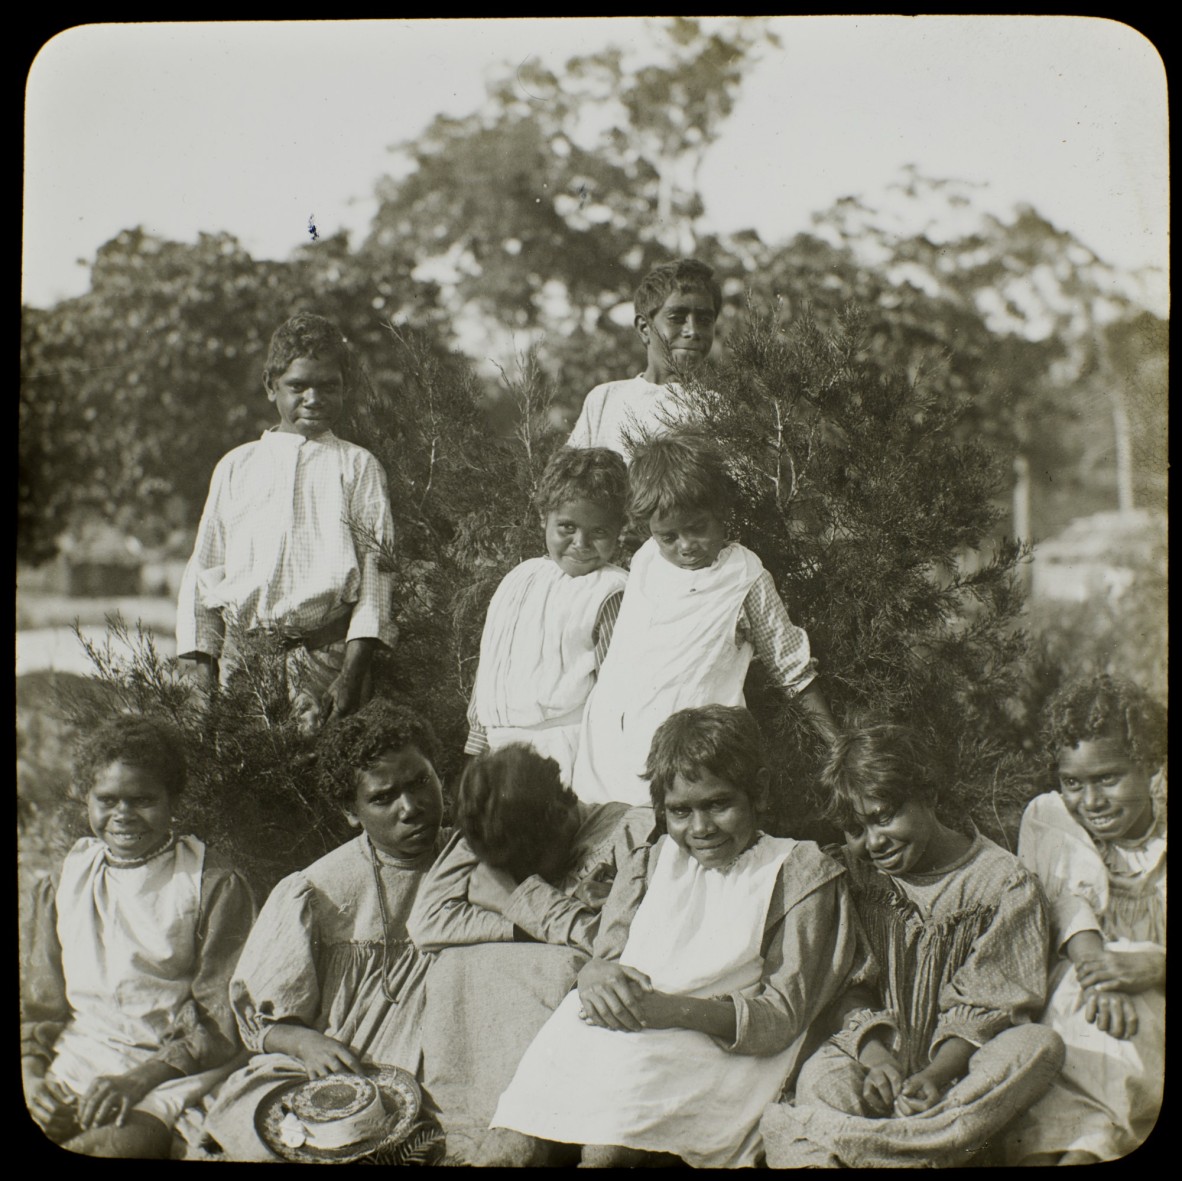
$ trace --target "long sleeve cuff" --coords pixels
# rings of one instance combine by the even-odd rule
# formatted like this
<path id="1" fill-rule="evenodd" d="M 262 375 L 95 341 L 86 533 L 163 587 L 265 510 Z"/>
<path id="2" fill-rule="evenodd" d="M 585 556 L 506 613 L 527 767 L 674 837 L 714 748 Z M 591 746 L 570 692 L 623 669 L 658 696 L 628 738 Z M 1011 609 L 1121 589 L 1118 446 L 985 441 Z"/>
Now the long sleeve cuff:
<path id="1" fill-rule="evenodd" d="M 982 1009 L 966 1005 L 955 1005 L 941 1015 L 935 1029 L 929 1051 L 933 1057 L 941 1044 L 953 1037 L 961 1038 L 979 1048 L 1013 1024 L 1010 1014 L 998 1011 Z"/>
<path id="2" fill-rule="evenodd" d="M 481 755 L 487 752 L 490 748 L 486 733 L 481 730 L 470 729 L 468 736 L 463 749 L 464 753 L 470 755 Z"/>
<path id="3" fill-rule="evenodd" d="M 831 1041 L 851 1058 L 857 1059 L 866 1043 L 873 1034 L 882 1035 L 888 1049 L 897 1050 L 898 1036 L 898 1025 L 896 1017 L 889 1011 L 867 1009 L 855 1013 L 846 1019 L 841 1030 L 834 1034 Z"/>

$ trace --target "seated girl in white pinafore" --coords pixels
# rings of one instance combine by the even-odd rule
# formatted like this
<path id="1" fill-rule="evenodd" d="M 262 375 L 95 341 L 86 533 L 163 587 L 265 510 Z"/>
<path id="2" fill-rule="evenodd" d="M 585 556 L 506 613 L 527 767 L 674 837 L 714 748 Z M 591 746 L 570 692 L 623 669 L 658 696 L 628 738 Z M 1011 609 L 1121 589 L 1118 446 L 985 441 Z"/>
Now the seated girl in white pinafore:
<path id="1" fill-rule="evenodd" d="M 625 571 L 612 563 L 624 523 L 627 477 L 623 457 L 605 448 L 562 448 L 551 458 L 541 477 L 535 499 L 544 532 L 547 556 L 524 560 L 504 577 L 489 604 L 481 641 L 479 664 L 468 711 L 469 735 L 464 752 L 474 754 L 522 742 L 558 763 L 563 784 L 570 786 L 584 708 L 609 645 L 626 577 Z"/>
<path id="2" fill-rule="evenodd" d="M 841 869 L 810 842 L 767 836 L 756 825 L 769 780 L 757 724 L 744 708 L 713 705 L 677 712 L 657 729 L 648 762 L 653 803 L 667 831 L 638 846 L 629 864 L 621 865 L 603 912 L 593 960 L 526 1052 L 498 1106 L 477 1163 L 510 1166 L 557 1163 L 580 1147 L 583 1166 L 636 1166 L 655 1154 L 671 1154 L 694 1166 L 734 1167 L 756 1164 L 760 1158 L 759 1117 L 793 1072 L 811 1022 L 843 987 L 868 967 L 859 946 Z"/>
<path id="3" fill-rule="evenodd" d="M 49 1137 L 73 1152 L 104 1157 L 169 1157 L 171 1130 L 186 1103 L 195 1101 L 229 1072 L 240 1049 L 228 995 L 229 977 L 255 917 L 251 894 L 243 878 L 209 852 L 197 837 L 172 834 L 173 807 L 187 779 L 180 735 L 163 723 L 128 715 L 101 726 L 83 744 L 76 769 L 76 788 L 85 792 L 93 838 L 80 839 L 66 857 L 56 889 L 45 879 L 35 896 L 31 926 L 22 940 L 21 1025 L 22 1075 L 30 1112 Z"/>
<path id="4" fill-rule="evenodd" d="M 1062 1074 L 1011 1131 L 1006 1151 L 1012 1164 L 1086 1164 L 1118 1159 L 1142 1145 L 1158 1119 L 1163 1097 L 1165 1029 L 1166 827 L 1166 711 L 1133 683 L 1103 676 L 1066 685 L 1048 704 L 1044 729 L 1061 790 L 1037 796 L 1027 807 L 1020 831 L 1019 856 L 1042 880 L 1052 903 L 1056 957 L 1050 999 L 1041 1020 L 1061 1035 L 1067 1047 Z"/>

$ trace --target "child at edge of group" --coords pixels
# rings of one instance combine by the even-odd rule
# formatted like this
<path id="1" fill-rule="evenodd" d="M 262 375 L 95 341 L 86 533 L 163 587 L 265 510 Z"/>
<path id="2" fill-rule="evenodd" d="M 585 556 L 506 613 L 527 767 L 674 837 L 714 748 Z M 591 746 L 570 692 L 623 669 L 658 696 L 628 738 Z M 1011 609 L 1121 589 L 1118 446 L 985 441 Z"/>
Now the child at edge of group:
<path id="1" fill-rule="evenodd" d="M 1151 1133 L 1163 1103 L 1165 1024 L 1166 854 L 1166 710 L 1143 689 L 1127 680 L 1103 676 L 1069 682 L 1052 697 L 1044 714 L 1044 740 L 1060 790 L 1038 796 L 1027 806 L 1020 831 L 1019 856 L 1042 879 L 1052 902 L 1055 956 L 1050 1000 L 1041 1020 L 1065 1039 L 1066 1059 L 1063 1070 L 1044 1097 L 1012 1128 L 1006 1149 L 1009 1163 L 1026 1165 L 1083 1164 L 1114 1160 L 1133 1152 Z"/>
<path id="2" fill-rule="evenodd" d="M 392 616 L 392 574 L 382 568 L 378 548 L 389 550 L 395 537 L 384 472 L 372 453 L 332 433 L 344 410 L 355 362 L 337 325 L 322 317 L 304 312 L 287 320 L 272 336 L 262 383 L 281 420 L 258 440 L 232 449 L 215 468 L 192 555 L 178 593 L 177 656 L 195 662 L 197 682 L 207 689 L 226 679 L 238 660 L 226 626 L 271 634 L 285 646 L 289 696 L 300 705 L 306 727 L 314 730 L 331 714 L 349 715 L 372 695 L 370 667 L 376 646 L 392 647 L 397 635 Z"/>
<path id="3" fill-rule="evenodd" d="M 497 588 L 488 607 L 481 641 L 480 658 L 469 707 L 469 735 L 464 751 L 472 755 L 522 741 L 557 762 L 564 783 L 570 785 L 584 706 L 606 654 L 627 574 L 613 562 L 624 522 L 628 478 L 622 457 L 607 448 L 562 448 L 549 460 L 541 476 L 535 499 L 546 544 L 546 556 L 527 559 L 508 573 Z"/>
<path id="4" fill-rule="evenodd" d="M 182 1111 L 228 1074 L 241 1050 L 227 996 L 228 981 L 255 914 L 247 883 L 194 836 L 173 833 L 173 809 L 185 786 L 187 768 L 179 733 L 160 721 L 126 715 L 104 724 L 83 740 L 75 770 L 75 789 L 84 794 L 93 837 L 79 839 L 65 858 L 56 888 L 44 878 L 35 893 L 31 927 L 22 943 L 21 1032 L 22 1075 L 29 1109 L 49 1138 L 73 1152 L 98 1157 L 169 1158 L 173 1128 Z"/>
<path id="5" fill-rule="evenodd" d="M 837 728 L 818 686 L 807 633 L 792 622 L 772 578 L 753 552 L 726 536 L 735 493 L 716 446 L 700 434 L 686 428 L 651 439 L 636 450 L 629 472 L 629 512 L 638 529 L 651 535 L 633 557 L 611 645 L 585 707 L 572 785 L 583 801 L 621 800 L 635 804 L 646 803 L 648 788 L 642 773 L 654 731 L 665 718 L 679 709 L 710 703 L 742 706 L 745 676 L 753 656 L 763 664 L 771 680 L 799 702 L 824 738 L 831 739 Z"/>
<path id="6" fill-rule="evenodd" d="M 653 266 L 637 288 L 634 298 L 634 326 L 646 350 L 646 370 L 635 378 L 601 384 L 588 392 L 567 445 L 573 447 L 606 447 L 630 459 L 633 438 L 666 430 L 668 420 L 681 418 L 678 377 L 694 372 L 704 361 L 712 348 L 716 321 L 722 305 L 722 291 L 711 267 L 695 259 L 682 259 Z"/>
<path id="7" fill-rule="evenodd" d="M 757 825 L 770 780 L 757 724 L 742 707 L 708 706 L 676 712 L 657 729 L 646 768 L 659 825 L 620 867 L 602 915 L 592 958 L 580 971 L 577 982 L 528 1049 L 500 1101 L 477 1163 L 489 1167 L 552 1164 L 579 1146 L 584 1167 L 636 1166 L 675 1156 L 694 1166 L 738 1167 L 756 1164 L 760 1157 L 758 1119 L 793 1071 L 813 1019 L 866 967 L 841 869 L 812 843 L 764 835 Z"/>
<path id="8" fill-rule="evenodd" d="M 636 845 L 649 840 L 655 818 L 650 807 L 630 808 L 623 803 L 583 804 L 562 781 L 556 763 L 526 745 L 510 745 L 472 760 L 463 774 L 455 806 L 456 830 L 422 884 L 407 928 L 418 947 L 436 954 L 427 978 L 423 1033 L 423 1081 L 439 1106 L 452 1158 L 467 1161 L 482 1140 L 497 1101 L 534 1036 L 567 993 L 591 951 L 602 908 L 620 863 Z"/>
<path id="9" fill-rule="evenodd" d="M 419 1027 L 428 959 L 409 941 L 405 924 L 421 881 L 441 845 L 442 790 L 431 760 L 437 742 L 429 723 L 408 707 L 377 698 L 324 732 L 319 753 L 322 783 L 360 834 L 311 865 L 279 882 L 265 903 L 228 987 L 230 1001 L 251 1060 L 223 1084 L 205 1119 L 205 1132 L 231 1161 L 273 1161 L 277 1159 L 257 1133 L 255 1115 L 260 1104 L 277 1085 L 289 1080 L 362 1072 L 367 1065 L 393 1065 L 416 1074 L 419 1064 Z"/>
<path id="10" fill-rule="evenodd" d="M 855 909 L 880 975 L 876 987 L 853 987 L 832 1010 L 835 1035 L 802 1066 L 793 1101 L 770 1106 L 761 1121 L 770 1166 L 777 1167 L 950 1167 L 964 1164 L 1045 1091 L 1064 1060 L 1062 1042 L 1056 1033 L 1035 1023 L 1046 997 L 1049 932 L 1045 896 L 1036 878 L 1012 855 L 976 832 L 971 837 L 946 826 L 935 815 L 938 785 L 930 754 L 911 728 L 880 722 L 851 727 L 837 740 L 820 780 L 829 797 L 828 813 L 847 833 L 846 845 L 834 852 L 846 869 Z"/>

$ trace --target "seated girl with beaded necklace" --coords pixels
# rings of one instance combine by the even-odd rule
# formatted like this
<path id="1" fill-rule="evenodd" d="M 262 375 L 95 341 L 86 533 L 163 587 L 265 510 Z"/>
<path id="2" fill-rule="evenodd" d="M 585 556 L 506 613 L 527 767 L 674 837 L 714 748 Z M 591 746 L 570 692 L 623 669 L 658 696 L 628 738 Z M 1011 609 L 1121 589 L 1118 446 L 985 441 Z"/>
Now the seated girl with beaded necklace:
<path id="1" fill-rule="evenodd" d="M 407 938 L 406 922 L 422 879 L 439 851 L 443 793 L 431 760 L 437 744 L 429 724 L 412 710 L 379 697 L 325 731 L 319 753 L 323 784 L 337 799 L 351 825 L 362 830 L 356 838 L 277 884 L 266 902 L 230 982 L 229 995 L 243 1040 L 253 1055 L 248 1065 L 227 1079 L 205 1119 L 205 1131 L 230 1160 L 277 1160 L 255 1129 L 255 1112 L 274 1087 L 290 1079 L 363 1072 L 367 1065 L 399 1066 L 415 1074 L 419 1059 L 419 1031 L 428 959 Z"/>
<path id="2" fill-rule="evenodd" d="M 139 716 L 120 716 L 101 726 L 84 740 L 75 770 L 75 790 L 85 797 L 93 836 L 79 840 L 65 858 L 58 883 L 43 879 L 34 897 L 31 925 L 22 938 L 21 1036 L 22 1074 L 30 1112 L 49 1138 L 80 1154 L 105 1157 L 168 1158 L 172 1128 L 183 1109 L 228 1074 L 240 1049 L 226 986 L 255 914 L 248 884 L 194 836 L 173 833 L 173 812 L 188 772 L 180 735 L 169 725 Z"/>

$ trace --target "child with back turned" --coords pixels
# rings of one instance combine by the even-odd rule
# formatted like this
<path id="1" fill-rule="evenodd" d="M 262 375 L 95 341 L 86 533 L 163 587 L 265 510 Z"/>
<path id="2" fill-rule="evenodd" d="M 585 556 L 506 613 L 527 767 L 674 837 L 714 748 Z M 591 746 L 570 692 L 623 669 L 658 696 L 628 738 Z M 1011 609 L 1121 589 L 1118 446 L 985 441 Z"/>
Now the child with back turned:
<path id="1" fill-rule="evenodd" d="M 807 633 L 792 622 L 771 577 L 755 554 L 726 536 L 735 493 L 717 450 L 709 440 L 686 429 L 652 439 L 637 449 L 629 470 L 629 513 L 640 530 L 651 535 L 634 556 L 610 649 L 586 705 L 572 785 L 581 799 L 592 802 L 616 799 L 640 805 L 648 798 L 643 772 L 652 735 L 663 720 L 678 709 L 710 703 L 742 705 L 744 682 L 752 656 L 761 661 L 772 681 L 798 700 L 826 738 L 836 729 L 817 684 Z"/>
<path id="2" fill-rule="evenodd" d="M 32 924 L 22 946 L 21 1031 L 22 1072 L 29 1109 L 49 1137 L 74 1152 L 101 1157 L 169 1157 L 171 1130 L 186 1104 L 197 1100 L 228 1072 L 239 1046 L 227 992 L 229 978 L 254 919 L 253 901 L 245 881 L 193 836 L 173 833 L 173 811 L 187 779 L 180 735 L 162 722 L 127 716 L 106 723 L 84 740 L 75 773 L 75 788 L 84 794 L 93 837 L 80 839 L 65 859 L 57 886 L 43 879 L 34 900 Z"/>
<path id="3" fill-rule="evenodd" d="M 930 754 L 910 728 L 880 722 L 848 729 L 837 739 L 820 782 L 830 798 L 829 814 L 847 833 L 847 845 L 836 854 L 848 871 L 854 906 L 877 966 L 877 985 L 854 987 L 834 1006 L 832 1027 L 841 1030 L 802 1066 L 793 1102 L 772 1105 L 761 1122 L 772 1167 L 949 1167 L 963 1164 L 1046 1089 L 1062 1063 L 1062 1042 L 1052 1031 L 1034 1023 L 1046 996 L 1048 932 L 1046 899 L 1037 881 L 1015 857 L 977 833 L 971 837 L 946 826 L 935 815 L 938 782 Z"/>
<path id="4" fill-rule="evenodd" d="M 649 1154 L 672 1154 L 695 1166 L 734 1167 L 755 1165 L 760 1157 L 758 1118 L 794 1070 L 813 1019 L 865 968 L 841 868 L 810 842 L 767 836 L 758 827 L 770 780 L 758 727 L 745 708 L 712 705 L 680 711 L 664 721 L 654 736 L 645 772 L 660 825 L 619 865 L 588 962 L 570 992 L 527 1050 L 497 1108 L 478 1163 L 511 1166 L 556 1163 L 580 1145 L 584 1167 L 648 1164 Z"/>
<path id="5" fill-rule="evenodd" d="M 1018 855 L 1042 880 L 1051 898 L 1056 956 L 1050 1000 L 1041 1020 L 1066 1041 L 1066 1063 L 1048 1092 L 1014 1128 L 1007 1148 L 1011 1164 L 1085 1164 L 1121 1158 L 1143 1143 L 1156 1122 L 1163 1100 L 1166 897 L 1166 711 L 1138 685 L 1106 675 L 1067 683 L 1047 704 L 1043 735 L 1060 789 L 1033 799 L 1023 814 Z"/>
<path id="6" fill-rule="evenodd" d="M 522 742 L 558 762 L 563 782 L 569 786 L 585 703 L 608 647 L 626 575 L 613 561 L 623 524 L 627 481 L 623 459 L 611 450 L 562 448 L 549 460 L 535 496 L 548 555 L 524 561 L 503 578 L 488 607 L 481 643 L 480 660 L 469 709 L 470 732 L 465 752 L 473 754 Z"/>
<path id="7" fill-rule="evenodd" d="M 336 325 L 317 315 L 300 314 L 286 321 L 273 335 L 264 370 L 264 386 L 281 419 L 258 440 L 231 450 L 216 466 L 191 558 L 182 581 L 178 604 L 177 653 L 196 662 L 199 681 L 211 687 L 234 658 L 226 643 L 228 625 L 273 636 L 287 649 L 286 667 L 290 696 L 298 698 L 311 725 L 334 712 L 347 716 L 372 694 L 370 666 L 377 645 L 392 646 L 397 633 L 392 618 L 392 575 L 381 568 L 377 548 L 393 545 L 393 528 L 384 472 L 373 454 L 333 434 L 351 391 L 346 386 L 354 367 L 348 346 Z"/>
<path id="8" fill-rule="evenodd" d="M 632 449 L 630 441 L 644 433 L 658 433 L 666 429 L 666 419 L 681 417 L 677 397 L 679 377 L 698 368 L 709 354 L 722 301 L 722 291 L 710 267 L 694 259 L 681 259 L 652 267 L 638 287 L 634 296 L 635 328 L 646 350 L 646 371 L 632 379 L 610 382 L 595 387 L 586 397 L 568 441 L 570 447 L 607 447 L 628 458 Z"/>

